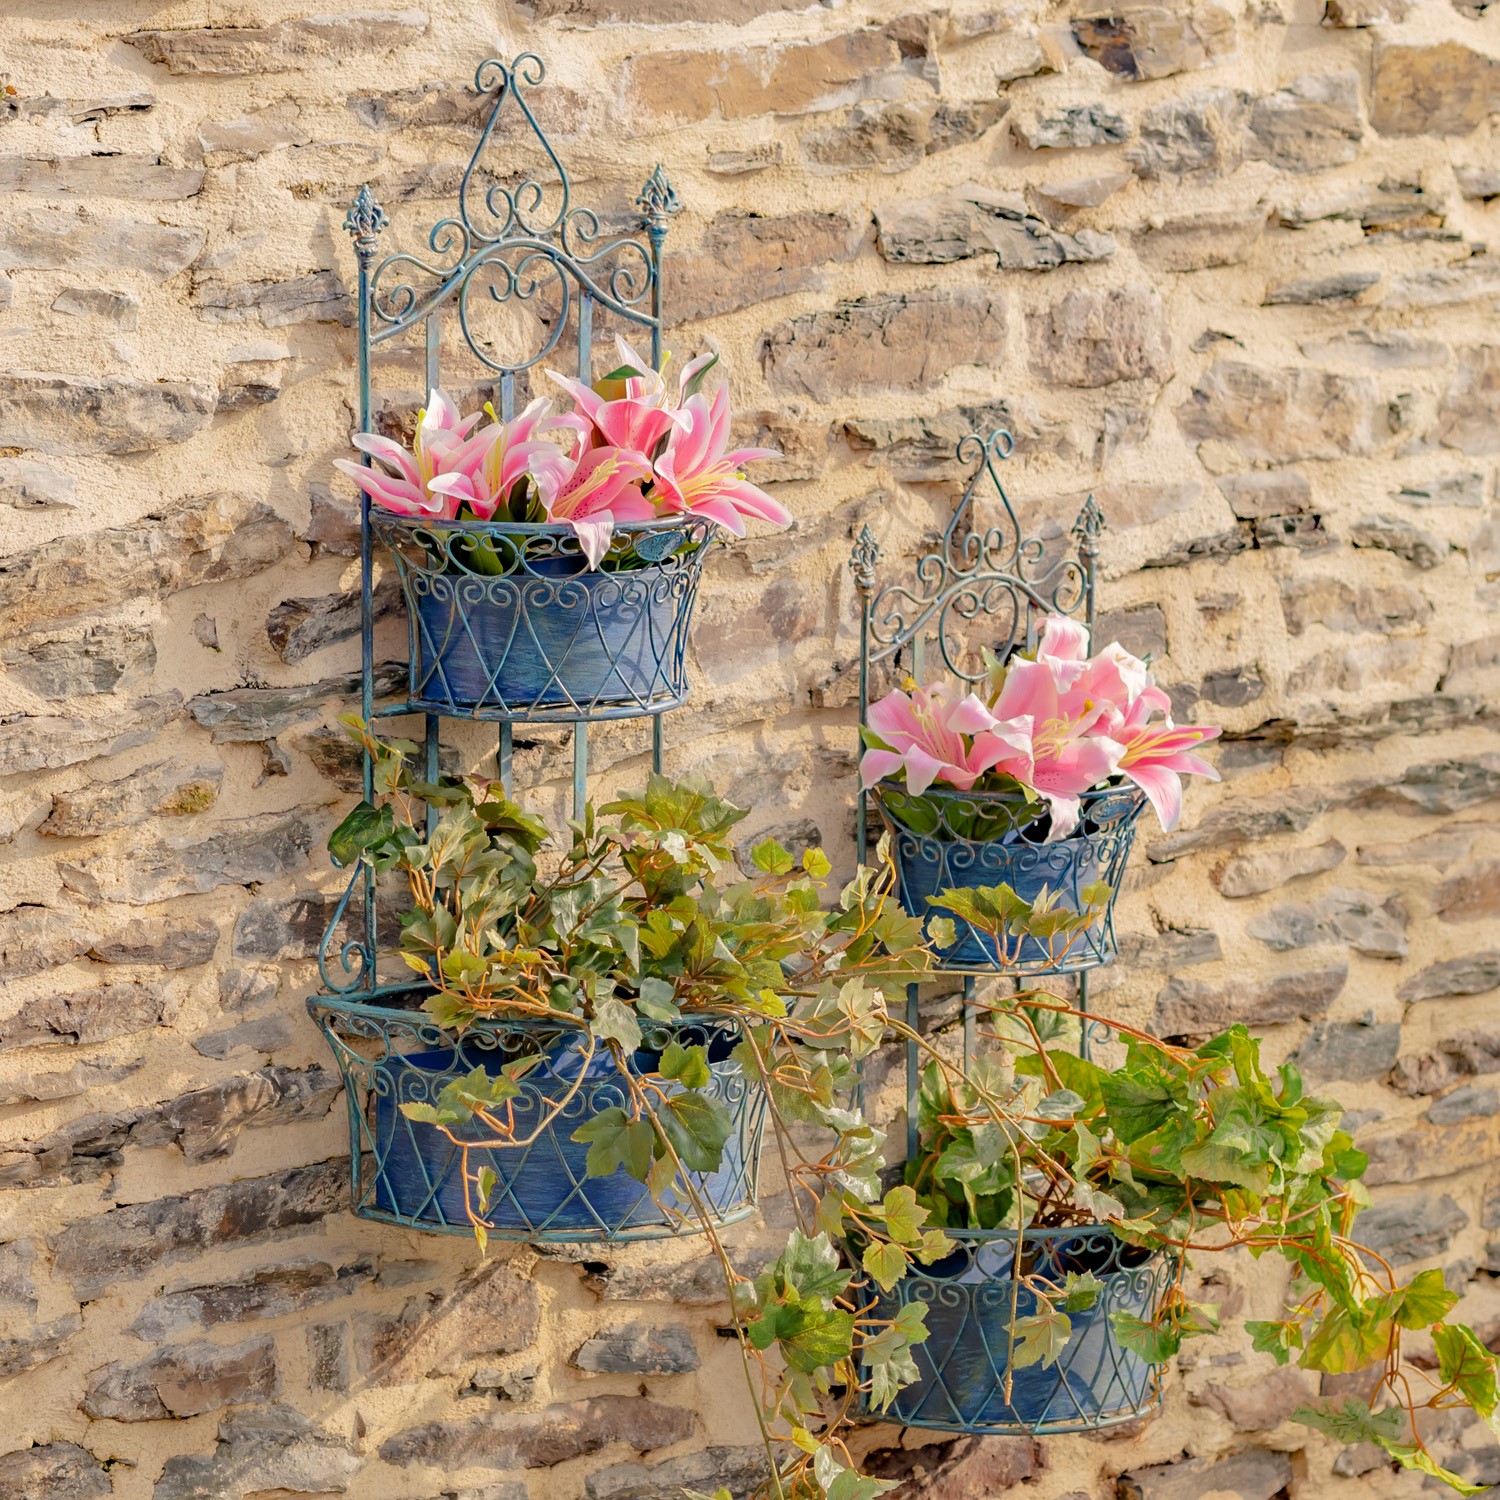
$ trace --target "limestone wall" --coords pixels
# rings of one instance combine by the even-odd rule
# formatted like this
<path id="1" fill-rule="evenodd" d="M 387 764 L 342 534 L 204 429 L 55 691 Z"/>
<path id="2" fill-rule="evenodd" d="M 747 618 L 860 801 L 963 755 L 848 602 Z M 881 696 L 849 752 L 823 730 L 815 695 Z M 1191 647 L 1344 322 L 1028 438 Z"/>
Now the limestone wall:
<path id="1" fill-rule="evenodd" d="M 893 566 L 939 528 L 957 493 L 956 439 L 1004 422 L 1017 438 L 1006 479 L 1030 523 L 1065 526 L 1091 489 L 1106 512 L 1107 629 L 1156 658 L 1185 718 L 1226 723 L 1222 786 L 1193 786 L 1182 831 L 1146 834 L 1121 909 L 1125 953 L 1101 991 L 1128 1015 L 1174 1034 L 1245 1018 L 1355 1108 L 1374 1160 L 1366 1236 L 1401 1267 L 1442 1263 L 1479 1326 L 1500 1334 L 1500 933 L 1496 452 L 1500 452 L 1499 9 L 1479 0 L 1327 0 L 1248 0 L 1120 8 L 1009 0 L 776 6 L 771 0 L 546 0 L 305 14 L 293 1 L 8 3 L 0 61 L 0 1283 L 0 1500 L 190 1500 L 277 1491 L 383 1500 L 638 1500 L 752 1476 L 755 1435 L 710 1272 L 693 1246 L 553 1256 L 404 1234 L 347 1215 L 343 1097 L 302 1004 L 334 884 L 320 846 L 349 797 L 351 763 L 331 719 L 349 706 L 357 654 L 350 488 L 333 480 L 356 403 L 344 207 L 368 180 L 408 247 L 451 199 L 479 116 L 466 82 L 499 35 L 549 62 L 539 108 L 586 201 L 619 218 L 656 160 L 669 166 L 686 206 L 668 240 L 675 347 L 719 341 L 745 427 L 786 450 L 774 474 L 797 528 L 731 548 L 715 562 L 697 622 L 695 704 L 672 721 L 672 766 L 706 769 L 785 839 L 819 839 L 848 860 L 852 780 L 850 540 L 868 519 Z M 906 1496 L 1096 1500 L 1153 1500 L 1410 1495 L 1416 1486 L 1283 1420 L 1313 1386 L 1218 1336 L 1192 1346 L 1155 1425 L 1104 1440 L 936 1442 L 877 1428 L 867 1440 Z M 536 734 L 517 756 L 539 808 L 559 810 L 567 747 Z M 1227 1311 L 1268 1308 L 1278 1277 L 1239 1264 L 1213 1272 Z M 1494 1441 L 1456 1426 L 1433 1441 L 1476 1479 L 1500 1480 Z M 639 777 L 645 738 L 630 728 L 598 741 L 606 778 Z M 382 376 L 396 405 L 420 395 L 410 356 Z M 381 659 L 400 656 L 394 615 L 382 622 Z"/>

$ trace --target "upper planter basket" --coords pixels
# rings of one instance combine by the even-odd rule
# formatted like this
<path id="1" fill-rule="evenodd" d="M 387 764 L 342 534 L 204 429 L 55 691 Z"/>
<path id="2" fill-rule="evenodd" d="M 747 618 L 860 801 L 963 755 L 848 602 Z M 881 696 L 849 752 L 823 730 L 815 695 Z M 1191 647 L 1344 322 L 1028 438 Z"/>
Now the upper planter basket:
<path id="1" fill-rule="evenodd" d="M 659 166 L 636 198 L 641 232 L 610 233 L 595 211 L 572 204 L 569 176 L 538 125 L 525 92 L 545 77 L 541 60 L 525 53 L 511 64 L 489 58 L 476 70 L 475 90 L 495 97 L 461 183 L 456 212 L 430 228 L 424 252 L 377 253 L 388 219 L 366 187 L 345 219 L 359 260 L 358 343 L 361 433 L 400 439 L 411 436 L 400 411 L 375 413 L 370 367 L 375 348 L 417 330 L 424 393 L 445 384 L 508 425 L 530 399 L 556 393 L 539 379 L 544 361 L 568 360 L 585 388 L 595 379 L 594 338 L 609 333 L 605 369 L 616 369 L 615 334 L 637 339 L 654 372 L 663 367 L 661 250 L 677 195 Z M 686 700 L 685 649 L 702 565 L 718 530 L 715 520 L 689 512 L 654 520 L 619 522 L 607 554 L 591 561 L 567 519 L 518 519 L 501 508 L 484 517 L 447 505 L 445 515 L 399 514 L 364 495 L 362 529 L 367 558 L 372 535 L 393 561 L 407 611 L 410 661 L 406 701 L 365 713 L 431 712 L 502 721 L 587 721 L 660 714 Z M 364 614 L 369 619 L 371 567 L 366 562 Z M 545 170 L 524 164 L 541 150 Z"/>
<path id="2" fill-rule="evenodd" d="M 903 908 L 928 924 L 928 936 L 948 970 L 1026 975 L 1079 972 L 1111 961 L 1116 951 L 1112 908 L 1145 800 L 1133 786 L 1112 787 L 1078 797 L 1073 827 L 1061 838 L 1045 803 L 1012 791 L 986 791 L 969 772 L 1019 755 L 1029 767 L 1043 731 L 1039 712 L 1026 719 L 1027 731 L 1007 741 L 1009 719 L 986 731 L 985 710 L 968 693 L 987 687 L 1015 653 L 1035 650 L 1048 617 L 1094 624 L 1100 512 L 1091 496 L 1071 529 L 1076 551 L 1024 535 L 995 467 L 1013 451 L 1011 435 L 1003 430 L 962 439 L 956 454 L 974 469 L 938 547 L 919 559 L 914 579 L 874 587 L 879 549 L 866 526 L 850 560 L 862 604 L 859 700 L 865 782 L 858 813 L 858 848 L 865 848 L 866 797 L 871 798 L 890 836 Z M 872 678 L 880 670 L 905 686 L 872 706 Z M 977 523 L 975 505 L 992 501 L 1001 507 L 994 525 Z M 922 687 L 929 673 L 945 673 L 957 686 Z"/>

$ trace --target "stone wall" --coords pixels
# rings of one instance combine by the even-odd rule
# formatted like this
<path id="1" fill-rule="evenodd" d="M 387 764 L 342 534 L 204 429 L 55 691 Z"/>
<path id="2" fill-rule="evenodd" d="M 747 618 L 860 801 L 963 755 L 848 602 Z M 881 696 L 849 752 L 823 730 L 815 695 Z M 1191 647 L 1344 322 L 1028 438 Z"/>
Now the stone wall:
<path id="1" fill-rule="evenodd" d="M 707 769 L 768 828 L 848 856 L 853 761 L 851 535 L 868 519 L 894 565 L 939 528 L 958 491 L 957 438 L 1005 422 L 1017 440 L 1006 478 L 1030 523 L 1064 527 L 1090 489 L 1105 509 L 1108 629 L 1156 658 L 1185 718 L 1225 722 L 1222 786 L 1193 786 L 1181 831 L 1147 834 L 1121 907 L 1125 952 L 1101 992 L 1166 1035 L 1245 1019 L 1353 1105 L 1374 1158 L 1366 1235 L 1400 1267 L 1443 1264 L 1479 1326 L 1500 1333 L 1500 891 L 1496 455 L 1500 450 L 1499 6 L 1458 0 L 1183 0 L 1147 8 L 1010 0 L 776 6 L 773 0 L 562 0 L 305 14 L 291 0 L 7 6 L 0 88 L 0 1068 L 0 1500 L 187 1500 L 275 1491 L 399 1500 L 637 1500 L 754 1475 L 754 1432 L 711 1275 L 693 1245 L 557 1256 L 404 1234 L 347 1215 L 343 1098 L 302 1004 L 334 883 L 319 850 L 349 795 L 351 762 L 330 722 L 349 705 L 357 654 L 350 490 L 332 475 L 355 408 L 345 204 L 368 180 L 409 248 L 453 192 L 479 116 L 466 82 L 499 33 L 550 63 L 539 107 L 586 200 L 619 217 L 654 161 L 668 163 L 686 205 L 669 238 L 675 346 L 722 345 L 745 426 L 784 447 L 773 474 L 798 526 L 721 554 L 699 611 L 695 703 L 672 722 L 672 766 Z M 1192 1346 L 1157 1423 L 1103 1440 L 933 1442 L 877 1428 L 865 1439 L 906 1496 L 1172 1500 L 1413 1494 L 1415 1485 L 1284 1420 L 1313 1386 L 1220 1336 Z M 520 779 L 556 814 L 567 747 L 539 734 L 519 749 Z M 1212 1272 L 1227 1311 L 1270 1307 L 1278 1276 L 1238 1264 Z M 1473 1477 L 1500 1479 L 1494 1441 L 1456 1425 L 1433 1440 Z M 639 777 L 645 739 L 633 728 L 598 738 L 607 778 Z M 421 377 L 409 355 L 382 374 L 388 400 L 414 402 Z M 400 656 L 394 616 L 382 622 L 381 659 Z"/>

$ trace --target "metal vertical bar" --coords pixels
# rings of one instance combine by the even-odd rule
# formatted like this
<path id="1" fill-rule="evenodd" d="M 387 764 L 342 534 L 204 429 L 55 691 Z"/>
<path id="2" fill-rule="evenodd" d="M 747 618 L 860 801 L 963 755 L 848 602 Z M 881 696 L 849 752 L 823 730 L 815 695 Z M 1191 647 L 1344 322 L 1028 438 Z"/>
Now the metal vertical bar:
<path id="1" fill-rule="evenodd" d="M 592 331 L 593 299 L 589 293 L 584 292 L 580 295 L 577 316 L 578 380 L 585 385 L 592 385 Z"/>
<path id="2" fill-rule="evenodd" d="M 424 319 L 425 348 L 424 353 L 424 367 L 426 391 L 429 394 L 439 386 L 440 364 L 439 358 L 440 338 L 439 313 L 435 311 Z"/>
<path id="3" fill-rule="evenodd" d="M 497 753 L 497 771 L 505 796 L 509 799 L 512 795 L 513 725 L 508 721 L 502 721 L 499 726 Z"/>
<path id="4" fill-rule="evenodd" d="M 964 980 L 962 1008 L 963 1054 L 965 1070 L 969 1068 L 975 1059 L 977 1048 L 977 1018 L 974 1000 L 976 988 L 976 977 L 968 974 Z"/>
<path id="5" fill-rule="evenodd" d="M 425 731 L 424 736 L 424 774 L 427 781 L 436 782 L 439 772 L 439 753 L 440 719 L 437 714 L 429 713 L 424 716 Z M 429 838 L 437 824 L 439 813 L 436 807 L 429 805 L 426 811 L 426 831 Z"/>
<path id="6" fill-rule="evenodd" d="M 372 407 L 370 324 L 371 275 L 381 232 L 387 223 L 386 215 L 366 184 L 359 190 L 343 221 L 344 230 L 350 234 L 358 263 L 357 300 L 357 367 L 359 391 L 359 431 L 372 432 Z M 373 564 L 369 495 L 360 491 L 360 569 L 361 717 L 368 726 L 373 720 Z M 364 866 L 362 911 L 368 984 L 376 985 L 377 911 L 373 868 Z M 367 751 L 362 760 L 362 792 L 367 803 L 374 800 L 373 762 Z M 367 454 L 362 459 L 367 468 L 373 462 Z"/>
<path id="7" fill-rule="evenodd" d="M 849 561 L 860 606 L 858 682 L 858 716 L 856 728 L 856 768 L 863 751 L 862 732 L 867 715 L 869 696 L 871 616 L 876 564 L 879 559 L 879 549 L 872 531 L 867 523 L 861 529 Z M 868 796 L 856 776 L 856 861 L 863 865 L 867 851 Z"/>
<path id="8" fill-rule="evenodd" d="M 573 727 L 573 811 L 575 818 L 582 818 L 587 798 L 588 754 L 588 724 L 584 721 L 577 721 Z"/>
<path id="9" fill-rule="evenodd" d="M 663 727 L 664 714 L 658 713 L 652 718 L 652 769 L 657 774 L 661 774 L 663 769 L 664 736 Z"/>
<path id="10" fill-rule="evenodd" d="M 918 1118 L 920 1083 L 919 1051 L 915 1035 L 919 1028 L 919 985 L 909 983 L 907 991 L 906 1022 L 914 1036 L 906 1042 L 907 1095 L 907 1160 L 916 1161 L 919 1147 L 919 1133 Z"/>
<path id="11" fill-rule="evenodd" d="M 502 421 L 511 421 L 515 414 L 515 376 L 513 372 L 508 371 L 502 374 L 500 382 L 500 413 Z"/>
<path id="12" fill-rule="evenodd" d="M 1082 1014 L 1080 1020 L 1080 1035 L 1079 1056 L 1086 1061 L 1090 1059 L 1091 1040 L 1090 1033 L 1088 983 L 1089 977 L 1086 970 L 1078 974 L 1078 1008 Z"/>

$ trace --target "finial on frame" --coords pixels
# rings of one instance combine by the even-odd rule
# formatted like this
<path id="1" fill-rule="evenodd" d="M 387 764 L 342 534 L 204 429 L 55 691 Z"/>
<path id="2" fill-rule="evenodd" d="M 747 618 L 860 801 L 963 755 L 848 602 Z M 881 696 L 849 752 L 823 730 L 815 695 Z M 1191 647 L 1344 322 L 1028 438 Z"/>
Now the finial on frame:
<path id="1" fill-rule="evenodd" d="M 1106 525 L 1105 519 L 1094 495 L 1091 493 L 1087 498 L 1071 530 L 1071 534 L 1077 542 L 1080 556 L 1092 557 L 1097 555 L 1099 539 Z"/>
<path id="2" fill-rule="evenodd" d="M 369 184 L 361 187 L 343 221 L 343 228 L 351 235 L 355 251 L 363 269 L 368 269 L 377 252 L 379 235 L 388 226 L 388 218 L 371 191 Z"/>
<path id="3" fill-rule="evenodd" d="M 861 596 L 868 596 L 873 590 L 875 582 L 875 569 L 881 557 L 881 552 L 872 529 L 867 522 L 861 528 L 850 558 L 849 566 L 857 588 Z"/>
<path id="4" fill-rule="evenodd" d="M 642 211 L 648 228 L 654 236 L 664 235 L 669 225 L 670 218 L 681 211 L 682 206 L 674 187 L 662 165 L 658 162 L 637 197 L 636 204 Z"/>

